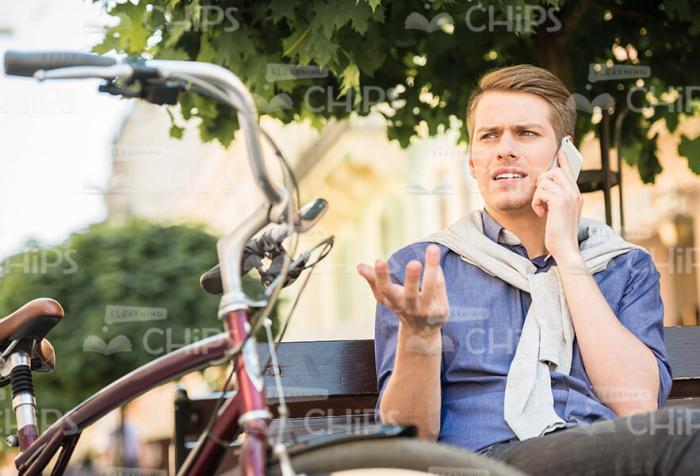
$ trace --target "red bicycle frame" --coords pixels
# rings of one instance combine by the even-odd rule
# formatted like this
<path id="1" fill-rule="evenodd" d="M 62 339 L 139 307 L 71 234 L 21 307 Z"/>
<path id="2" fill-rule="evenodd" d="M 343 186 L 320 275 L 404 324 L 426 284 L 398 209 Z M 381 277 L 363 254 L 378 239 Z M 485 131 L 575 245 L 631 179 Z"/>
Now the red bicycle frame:
<path id="1" fill-rule="evenodd" d="M 60 451 L 51 475 L 61 475 L 65 469 L 83 430 L 110 412 L 148 391 L 189 372 L 224 362 L 230 357 L 230 352 L 244 342 L 250 328 L 248 310 L 238 310 L 227 313 L 223 319 L 227 331 L 195 343 L 163 356 L 131 372 L 113 383 L 83 402 L 56 422 L 28 447 L 19 454 L 14 463 L 20 475 L 40 475 L 54 456 Z M 242 351 L 235 358 L 237 385 L 237 392 L 224 403 L 208 433 L 204 434 L 181 468 L 180 473 L 190 475 L 211 475 L 218 467 L 230 441 L 242 430 L 246 433 L 240 460 L 244 476 L 264 476 L 267 450 L 267 422 L 269 417 L 255 345 L 255 339 L 247 339 Z"/>

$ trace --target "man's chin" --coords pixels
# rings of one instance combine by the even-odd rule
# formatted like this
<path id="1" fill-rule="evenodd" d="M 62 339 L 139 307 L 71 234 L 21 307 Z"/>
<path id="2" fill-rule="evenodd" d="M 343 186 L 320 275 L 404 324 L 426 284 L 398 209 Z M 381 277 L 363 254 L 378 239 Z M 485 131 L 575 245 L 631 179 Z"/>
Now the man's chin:
<path id="1" fill-rule="evenodd" d="M 501 197 L 490 204 L 494 208 L 504 212 L 521 211 L 530 207 L 532 199 L 528 197 Z"/>

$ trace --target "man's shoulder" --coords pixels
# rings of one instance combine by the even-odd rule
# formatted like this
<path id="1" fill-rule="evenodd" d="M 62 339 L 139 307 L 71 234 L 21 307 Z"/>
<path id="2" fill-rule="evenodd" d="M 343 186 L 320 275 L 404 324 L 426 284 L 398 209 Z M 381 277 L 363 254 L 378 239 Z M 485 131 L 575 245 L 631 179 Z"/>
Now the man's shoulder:
<path id="1" fill-rule="evenodd" d="M 614 260 L 613 266 L 611 267 L 613 272 L 618 272 L 628 274 L 628 281 L 648 278 L 655 279 L 659 277 L 659 273 L 657 269 L 652 256 L 650 252 L 640 247 L 618 256 Z"/>

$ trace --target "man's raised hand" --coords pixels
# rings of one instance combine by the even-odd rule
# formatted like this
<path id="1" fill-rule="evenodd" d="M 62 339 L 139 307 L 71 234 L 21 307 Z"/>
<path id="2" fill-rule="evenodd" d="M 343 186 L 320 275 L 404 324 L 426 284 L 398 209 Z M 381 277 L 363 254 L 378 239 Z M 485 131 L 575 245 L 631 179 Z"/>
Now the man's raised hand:
<path id="1" fill-rule="evenodd" d="M 417 260 L 413 260 L 406 264 L 404 286 L 391 283 L 389 267 L 385 260 L 377 260 L 374 267 L 364 264 L 357 265 L 357 271 L 368 282 L 377 301 L 393 311 L 407 329 L 413 333 L 423 336 L 436 334 L 448 319 L 449 315 L 449 307 L 444 276 L 440 263 L 440 248 L 436 245 L 431 243 L 426 249 L 425 262 L 422 283 L 419 283 L 422 269 L 421 263 Z"/>

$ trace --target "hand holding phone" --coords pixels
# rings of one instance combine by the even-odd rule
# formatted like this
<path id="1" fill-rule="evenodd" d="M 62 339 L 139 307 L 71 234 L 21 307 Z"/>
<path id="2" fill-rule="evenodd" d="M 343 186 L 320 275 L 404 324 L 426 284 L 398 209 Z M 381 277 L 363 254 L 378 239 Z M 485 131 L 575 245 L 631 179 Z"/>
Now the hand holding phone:
<path id="1" fill-rule="evenodd" d="M 582 167 L 583 157 L 576 147 L 575 147 L 570 138 L 567 136 L 562 139 L 560 145 L 555 154 L 551 165 L 550 170 L 558 166 L 558 153 L 560 149 L 565 153 L 575 178 L 578 178 Z"/>

